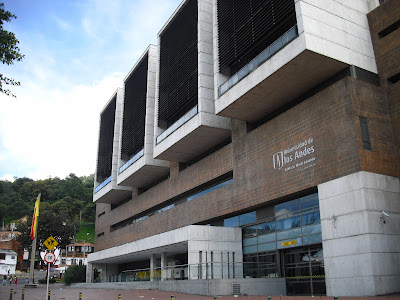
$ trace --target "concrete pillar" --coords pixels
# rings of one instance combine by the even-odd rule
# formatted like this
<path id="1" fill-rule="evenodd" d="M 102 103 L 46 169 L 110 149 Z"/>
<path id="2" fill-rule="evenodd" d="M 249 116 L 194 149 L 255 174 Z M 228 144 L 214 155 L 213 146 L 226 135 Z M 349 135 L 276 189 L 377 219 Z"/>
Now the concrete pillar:
<path id="1" fill-rule="evenodd" d="M 167 280 L 167 253 L 165 252 L 164 251 L 161 255 L 161 279 L 162 281 Z"/>
<path id="2" fill-rule="evenodd" d="M 92 283 L 93 281 L 93 264 L 91 263 L 87 263 L 86 276 L 86 283 Z"/>
<path id="3" fill-rule="evenodd" d="M 400 274 L 399 248 L 400 240 L 400 206 L 398 205 L 400 197 L 400 183 L 399 178 L 366 172 L 358 172 L 318 185 L 318 191 L 319 195 L 326 284 L 328 296 L 372 296 L 399 292 Z M 390 216 L 384 216 L 383 211 Z"/>
<path id="4" fill-rule="evenodd" d="M 154 254 L 153 253 L 150 257 L 150 281 L 154 281 L 156 265 L 156 255 Z"/>

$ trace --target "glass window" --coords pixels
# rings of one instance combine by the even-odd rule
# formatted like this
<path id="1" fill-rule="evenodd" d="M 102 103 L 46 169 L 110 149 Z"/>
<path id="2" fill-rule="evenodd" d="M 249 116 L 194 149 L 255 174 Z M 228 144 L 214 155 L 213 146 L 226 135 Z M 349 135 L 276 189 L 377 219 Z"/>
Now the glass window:
<path id="1" fill-rule="evenodd" d="M 311 235 L 314 234 L 321 233 L 321 224 L 315 224 L 317 225 L 313 225 L 305 227 L 302 228 L 302 232 L 303 236 Z"/>
<path id="2" fill-rule="evenodd" d="M 279 204 L 275 206 L 275 216 L 278 217 L 286 215 L 289 215 L 294 212 L 299 210 L 299 199 L 295 199 L 295 200 L 290 201 Z"/>
<path id="3" fill-rule="evenodd" d="M 243 254 L 252 253 L 258 252 L 257 251 L 257 245 L 252 245 L 254 246 L 249 246 L 243 247 Z"/>
<path id="4" fill-rule="evenodd" d="M 320 205 L 319 204 L 318 194 L 316 193 L 311 195 L 310 195 L 300 198 L 300 209 L 304 209 L 316 206 Z"/>
<path id="5" fill-rule="evenodd" d="M 275 231 L 274 233 L 263 235 L 259 235 L 258 238 L 258 242 L 261 243 L 271 242 L 276 240 L 276 236 Z"/>
<path id="6" fill-rule="evenodd" d="M 234 216 L 236 217 L 232 217 L 224 220 L 224 227 L 239 227 L 239 216 Z"/>
<path id="7" fill-rule="evenodd" d="M 251 238 L 249 238 L 243 239 L 243 245 L 245 246 L 257 244 L 257 238 L 255 237 Z"/>
<path id="8" fill-rule="evenodd" d="M 240 224 L 241 225 L 243 225 L 251 223 L 256 222 L 256 212 L 254 211 L 239 216 Z"/>
<path id="9" fill-rule="evenodd" d="M 304 237 L 303 238 L 303 243 L 304 245 L 320 243 L 322 242 L 322 235 L 320 234 L 315 234 L 317 235 L 312 235 Z"/>
<path id="10" fill-rule="evenodd" d="M 300 228 L 296 228 L 291 230 L 280 232 L 277 233 L 277 240 L 284 240 L 293 238 L 301 236 L 301 230 Z"/>
<path id="11" fill-rule="evenodd" d="M 276 222 L 276 230 L 278 231 L 282 231 L 298 227 L 300 226 L 300 216 L 296 216 L 294 217 L 280 220 Z"/>
<path id="12" fill-rule="evenodd" d="M 302 215 L 302 226 L 303 226 L 320 223 L 320 212 L 318 211 L 312 211 L 314 212 L 307 213 Z"/>
<path id="13" fill-rule="evenodd" d="M 258 235 L 265 234 L 275 232 L 275 222 L 267 222 L 269 223 L 265 223 L 257 226 L 259 226 Z"/>
<path id="14" fill-rule="evenodd" d="M 268 251 L 275 250 L 276 248 L 276 243 L 274 242 L 271 243 L 261 244 L 258 245 L 258 251 Z"/>
<path id="15" fill-rule="evenodd" d="M 257 236 L 257 227 L 259 226 L 250 226 L 252 227 L 247 227 L 243 228 L 243 235 L 244 239 L 246 237 L 253 237 Z"/>

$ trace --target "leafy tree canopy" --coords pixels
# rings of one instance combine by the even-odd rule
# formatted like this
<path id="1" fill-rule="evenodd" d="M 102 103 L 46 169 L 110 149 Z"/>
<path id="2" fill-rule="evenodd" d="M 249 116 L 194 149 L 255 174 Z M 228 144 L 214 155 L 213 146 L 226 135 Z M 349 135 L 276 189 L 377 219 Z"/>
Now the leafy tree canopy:
<path id="1" fill-rule="evenodd" d="M 4 9 L 4 3 L 0 3 L 0 59 L 3 64 L 11 65 L 16 61 L 20 61 L 25 57 L 22 55 L 18 46 L 19 42 L 14 33 L 4 30 L 3 26 L 4 22 L 9 22 L 13 19 L 17 18 L 14 14 Z M 20 85 L 20 82 L 13 79 L 7 77 L 0 73 L 0 92 L 10 95 L 15 96 L 9 89 L 3 88 L 3 84 L 7 85 L 18 86 Z"/>
<path id="2" fill-rule="evenodd" d="M 29 178 L 17 178 L 12 182 L 0 180 L 0 222 L 4 220 L 6 224 L 12 221 L 16 221 L 26 216 L 31 217 L 33 210 L 34 204 L 39 193 L 42 193 L 40 210 L 43 205 L 51 205 L 51 207 L 58 216 L 62 218 L 61 222 L 73 222 L 81 219 L 87 222 L 94 222 L 95 212 L 95 206 L 93 202 L 93 175 L 88 176 L 78 177 L 72 173 L 64 179 L 56 177 L 43 180 L 33 180 Z"/>

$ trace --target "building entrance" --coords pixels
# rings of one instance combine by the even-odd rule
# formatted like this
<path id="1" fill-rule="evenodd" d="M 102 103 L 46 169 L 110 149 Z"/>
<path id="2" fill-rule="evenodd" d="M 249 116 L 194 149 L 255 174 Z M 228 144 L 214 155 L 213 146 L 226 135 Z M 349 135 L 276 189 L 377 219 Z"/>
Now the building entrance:
<path id="1" fill-rule="evenodd" d="M 286 277 L 287 295 L 326 295 L 325 277 L 323 251 L 321 244 L 312 246 L 288 249 L 284 251 L 282 257 L 281 255 L 283 270 L 283 276 Z"/>

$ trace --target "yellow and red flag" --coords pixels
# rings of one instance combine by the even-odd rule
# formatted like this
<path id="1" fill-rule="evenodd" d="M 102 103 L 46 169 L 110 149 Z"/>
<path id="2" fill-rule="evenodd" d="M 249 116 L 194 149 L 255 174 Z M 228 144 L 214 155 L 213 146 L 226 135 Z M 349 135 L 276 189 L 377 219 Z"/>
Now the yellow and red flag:
<path id="1" fill-rule="evenodd" d="M 31 233 L 30 234 L 31 240 L 33 240 L 35 238 L 37 230 L 37 227 L 39 212 L 40 198 L 41 194 L 39 194 L 35 203 L 34 211 L 32 219 Z"/>

